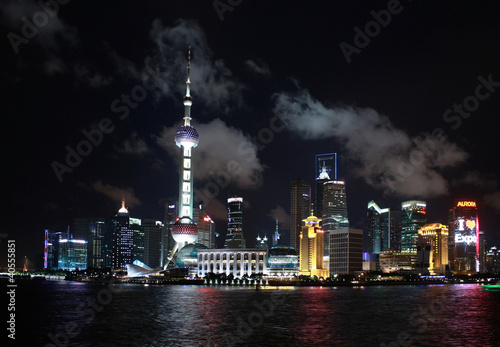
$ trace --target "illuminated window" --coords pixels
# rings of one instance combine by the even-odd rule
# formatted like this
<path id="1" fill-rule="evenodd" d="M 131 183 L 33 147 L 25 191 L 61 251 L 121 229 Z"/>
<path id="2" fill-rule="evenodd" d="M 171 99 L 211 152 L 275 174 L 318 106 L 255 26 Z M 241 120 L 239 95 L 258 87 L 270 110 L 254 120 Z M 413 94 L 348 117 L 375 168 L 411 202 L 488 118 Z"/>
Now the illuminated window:
<path id="1" fill-rule="evenodd" d="M 188 195 L 183 195 L 183 203 L 185 204 L 189 204 L 190 202 L 190 196 Z"/>
<path id="2" fill-rule="evenodd" d="M 185 182 L 184 184 L 183 182 L 183 192 L 190 192 L 190 184 L 189 182 Z"/>
<path id="3" fill-rule="evenodd" d="M 184 170 L 183 175 L 183 179 L 186 180 L 190 180 L 190 171 L 188 170 Z"/>
<path id="4" fill-rule="evenodd" d="M 185 158 L 184 161 L 184 168 L 188 169 L 191 168 L 191 159 L 187 158 Z"/>

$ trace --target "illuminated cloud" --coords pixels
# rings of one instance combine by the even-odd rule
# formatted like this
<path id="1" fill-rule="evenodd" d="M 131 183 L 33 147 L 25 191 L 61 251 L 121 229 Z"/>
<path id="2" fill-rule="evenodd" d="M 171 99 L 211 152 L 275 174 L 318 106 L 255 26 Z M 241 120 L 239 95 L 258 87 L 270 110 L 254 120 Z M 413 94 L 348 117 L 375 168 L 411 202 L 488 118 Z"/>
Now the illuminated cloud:
<path id="1" fill-rule="evenodd" d="M 395 127 L 389 118 L 370 108 L 357 108 L 349 106 L 327 106 L 315 99 L 305 89 L 294 93 L 279 93 L 275 95 L 275 114 L 287 123 L 287 130 L 305 140 L 334 139 L 344 147 L 344 157 L 356 166 L 354 173 L 365 180 L 368 184 L 389 194 L 405 197 L 431 197 L 447 194 L 449 185 L 441 171 L 460 164 L 467 158 L 467 154 L 452 143 L 446 141 L 443 134 L 425 134 L 412 138 L 404 131 Z"/>
<path id="2" fill-rule="evenodd" d="M 229 126 L 220 119 L 215 119 L 208 123 L 197 123 L 193 124 L 200 136 L 199 145 L 193 151 L 193 168 L 195 180 L 199 182 L 213 182 L 224 188 L 230 185 L 246 189 L 258 188 L 262 182 L 262 174 L 264 167 L 257 156 L 257 147 L 251 143 L 251 139 L 240 130 Z M 169 153 L 175 162 L 179 161 L 180 152 L 174 141 L 174 135 L 180 124 L 179 123 L 171 127 L 165 127 L 156 139 L 157 143 Z M 197 187 L 201 183 L 195 183 Z"/>
<path id="3" fill-rule="evenodd" d="M 130 188 L 121 188 L 104 183 L 100 180 L 93 183 L 90 188 L 93 190 L 106 196 L 112 200 L 118 202 L 125 198 L 126 206 L 127 208 L 131 207 L 132 208 L 142 204 L 141 202 L 135 195 L 134 189 Z"/>
<path id="4" fill-rule="evenodd" d="M 145 67 L 143 73 L 143 79 L 149 79 L 152 74 L 156 81 L 160 81 L 159 86 L 162 96 L 179 100 L 185 89 L 188 44 L 192 46 L 191 76 L 193 99 L 219 112 L 227 112 L 235 106 L 240 106 L 242 102 L 241 93 L 244 85 L 236 81 L 232 73 L 225 65 L 223 60 L 214 58 L 209 46 L 204 32 L 198 24 L 192 21 L 184 20 L 178 20 L 174 27 L 164 27 L 159 20 L 155 20 L 152 25 L 150 36 L 153 43 L 152 53 L 145 60 Z"/>
<path id="5" fill-rule="evenodd" d="M 268 214 L 273 220 L 278 220 L 280 230 L 289 230 L 290 228 L 290 223 L 291 219 L 290 216 L 283 207 L 282 207 L 278 205 Z"/>

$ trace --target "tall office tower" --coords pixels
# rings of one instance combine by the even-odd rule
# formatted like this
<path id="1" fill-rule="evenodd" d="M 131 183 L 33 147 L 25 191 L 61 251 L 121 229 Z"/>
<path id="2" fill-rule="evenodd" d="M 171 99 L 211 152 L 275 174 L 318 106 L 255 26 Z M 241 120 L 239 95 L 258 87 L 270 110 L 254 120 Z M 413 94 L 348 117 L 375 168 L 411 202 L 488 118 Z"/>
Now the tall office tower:
<path id="1" fill-rule="evenodd" d="M 290 240 L 290 244 L 294 249 L 298 250 L 300 246 L 300 234 L 304 220 L 309 216 L 311 205 L 311 186 L 306 182 L 299 179 L 291 182 L 291 211 Z"/>
<path id="2" fill-rule="evenodd" d="M 174 249 L 176 243 L 172 236 L 171 229 L 177 218 L 176 204 L 166 203 L 165 208 L 161 238 L 161 250 L 160 261 L 162 268 L 166 265 L 169 259 L 173 256 L 172 252 Z"/>
<path id="3" fill-rule="evenodd" d="M 104 268 L 104 259 L 105 257 L 103 249 L 104 244 L 105 228 L 106 224 L 104 218 L 89 218 L 89 232 L 88 247 L 91 251 L 88 251 L 88 259 L 89 267 L 100 268 Z"/>
<path id="4" fill-rule="evenodd" d="M 89 218 L 77 217 L 73 219 L 73 221 L 69 235 L 66 237 L 69 239 L 80 239 L 88 241 L 87 254 L 87 259 L 92 259 L 93 257 L 92 251 L 93 249 L 91 242 L 90 227 L 90 223 Z"/>
<path id="5" fill-rule="evenodd" d="M 194 208 L 193 216 L 194 214 L 194 220 L 198 226 L 198 237 L 196 243 L 202 244 L 207 248 L 215 248 L 215 223 L 211 218 L 206 212 L 203 207 L 203 204 L 200 204 L 198 208 Z"/>
<path id="6" fill-rule="evenodd" d="M 129 225 L 133 232 L 133 245 L 132 258 L 132 262 L 136 260 L 140 261 L 140 262 L 144 263 L 144 247 L 145 249 L 144 240 L 144 230 L 142 226 L 142 220 L 138 218 L 134 218 L 130 217 L 129 220 Z"/>
<path id="7" fill-rule="evenodd" d="M 191 112 L 192 100 L 190 92 L 190 68 L 191 50 L 189 47 L 188 54 L 188 58 L 186 88 L 186 93 L 184 99 L 184 123 L 178 130 L 175 135 L 175 143 L 180 148 L 181 156 L 181 162 L 179 172 L 179 188 L 178 215 L 179 219 L 172 225 L 171 232 L 173 237 L 176 242 L 176 248 L 179 249 L 190 243 L 194 243 L 198 235 L 198 228 L 196 224 L 193 220 L 193 177 L 192 150 L 199 144 L 199 136 L 197 131 L 191 124 Z"/>
<path id="8" fill-rule="evenodd" d="M 389 249 L 398 251 L 400 246 L 400 237 L 401 211 L 393 211 L 389 208 L 380 208 L 374 201 L 370 201 L 367 206 L 367 232 L 368 252 L 376 254 L 389 250 Z"/>
<path id="9" fill-rule="evenodd" d="M 401 230 L 402 226 L 401 222 L 402 218 L 402 212 L 400 211 L 395 211 L 391 210 L 390 213 L 390 225 L 391 230 L 390 241 L 390 249 L 396 250 L 397 251 L 401 251 Z"/>
<path id="10" fill-rule="evenodd" d="M 323 183 L 330 180 L 337 180 L 337 153 L 328 153 L 326 154 L 319 154 L 315 156 L 315 194 L 314 198 L 315 206 L 315 212 L 316 216 L 322 216 L 322 212 L 323 204 L 322 200 L 323 198 Z"/>
<path id="11" fill-rule="evenodd" d="M 478 233 L 479 251 L 478 257 L 479 261 L 479 268 L 478 272 L 481 273 L 485 273 L 486 271 L 486 244 L 485 235 L 483 231 L 479 231 Z"/>
<path id="12" fill-rule="evenodd" d="M 326 231 L 349 227 L 349 223 L 347 209 L 346 194 L 345 181 L 340 181 L 337 180 L 333 181 L 328 181 L 323 184 L 322 228 Z"/>
<path id="13" fill-rule="evenodd" d="M 473 274 L 479 272 L 480 268 L 479 249 L 480 249 L 479 236 L 479 223 L 477 209 L 477 205 L 475 201 L 463 200 L 458 200 L 450 211 L 449 225 L 450 233 L 454 237 L 449 243 L 451 256 L 450 261 L 451 269 L 454 274 Z"/>
<path id="14" fill-rule="evenodd" d="M 313 215 L 313 211 L 311 211 L 311 215 L 303 220 L 305 225 L 301 228 L 300 237 L 300 254 L 299 261 L 300 273 L 301 275 L 322 277 L 326 279 L 329 275 L 329 271 L 324 266 L 323 260 L 324 250 L 324 237 L 325 235 L 323 230 L 320 226 L 321 219 L 320 219 Z"/>
<path id="15" fill-rule="evenodd" d="M 422 260 L 424 264 L 417 265 L 417 268 L 427 269 L 430 275 L 444 275 L 446 272 L 446 267 L 448 264 L 448 227 L 439 223 L 433 223 L 431 224 L 426 224 L 418 230 L 417 253 L 417 259 Z M 430 246 L 429 249 L 428 256 L 422 257 L 419 253 L 423 252 L 426 256 L 425 246 Z"/>
<path id="16" fill-rule="evenodd" d="M 59 240 L 59 261 L 58 268 L 61 269 L 71 271 L 79 270 L 83 270 L 87 269 L 88 265 L 87 260 L 87 250 L 88 242 L 85 240 L 81 240 L 72 238 L 68 239 L 64 238 Z"/>
<path id="17" fill-rule="evenodd" d="M 496 274 L 500 273 L 500 251 L 496 246 L 492 246 L 486 253 L 485 258 L 485 271 L 488 273 L 492 274 Z"/>
<path id="18" fill-rule="evenodd" d="M 331 231 L 341 228 L 348 228 L 349 224 L 347 210 L 346 194 L 345 181 L 334 180 L 332 181 L 327 181 L 323 183 L 322 215 L 321 214 L 322 222 L 322 227 L 325 232 L 325 255 L 329 255 L 329 238 L 328 236 Z"/>
<path id="19" fill-rule="evenodd" d="M 281 236 L 279 232 L 278 218 L 276 221 L 276 226 L 274 234 L 273 232 L 272 246 L 274 246 L 278 245 L 280 240 Z"/>
<path id="20" fill-rule="evenodd" d="M 224 248 L 246 248 L 245 241 L 243 233 L 243 198 L 239 197 L 234 197 L 227 200 L 228 206 L 228 221 L 227 232 L 225 241 Z"/>
<path id="21" fill-rule="evenodd" d="M 401 252 L 407 252 L 416 253 L 416 246 L 418 235 L 418 230 L 426 224 L 426 201 L 411 200 L 409 201 L 402 202 L 401 207 L 402 214 L 401 221 Z"/>
<path id="22" fill-rule="evenodd" d="M 144 232 L 144 263 L 152 268 L 156 268 L 160 266 L 161 250 L 161 238 L 163 226 L 163 223 L 154 219 L 142 219 L 142 225 Z"/>
<path id="23" fill-rule="evenodd" d="M 134 236 L 134 229 L 130 227 L 130 216 L 128 211 L 125 206 L 125 201 L 122 199 L 122 206 L 115 215 L 111 218 L 112 236 L 112 252 L 111 267 L 116 270 L 126 270 L 126 264 L 133 264 Z"/>
<path id="24" fill-rule="evenodd" d="M 44 263 L 43 265 L 44 269 L 58 269 L 59 253 L 59 242 L 62 237 L 62 233 L 46 229 L 44 232 Z"/>
<path id="25" fill-rule="evenodd" d="M 332 276 L 343 274 L 352 274 L 356 271 L 363 271 L 363 231 L 360 229 L 346 228 L 342 228 L 331 231 L 329 235 L 330 255 L 329 260 L 330 264 L 329 269 L 331 277 Z"/>

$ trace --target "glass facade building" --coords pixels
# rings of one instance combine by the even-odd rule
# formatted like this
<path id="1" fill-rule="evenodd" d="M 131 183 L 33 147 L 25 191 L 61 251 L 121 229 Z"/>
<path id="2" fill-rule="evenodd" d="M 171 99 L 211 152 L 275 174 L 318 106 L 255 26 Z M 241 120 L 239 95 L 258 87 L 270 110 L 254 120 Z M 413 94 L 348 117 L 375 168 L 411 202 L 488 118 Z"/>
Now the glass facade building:
<path id="1" fill-rule="evenodd" d="M 412 200 L 403 202 L 402 201 L 401 208 L 401 252 L 407 252 L 416 253 L 417 249 L 418 230 L 426 224 L 426 201 Z"/>
<path id="2" fill-rule="evenodd" d="M 290 212 L 291 216 L 290 235 L 290 245 L 295 249 L 299 249 L 300 245 L 300 234 L 304 219 L 305 219 L 310 215 L 311 209 L 311 186 L 306 182 L 301 180 L 291 181 L 291 207 Z"/>

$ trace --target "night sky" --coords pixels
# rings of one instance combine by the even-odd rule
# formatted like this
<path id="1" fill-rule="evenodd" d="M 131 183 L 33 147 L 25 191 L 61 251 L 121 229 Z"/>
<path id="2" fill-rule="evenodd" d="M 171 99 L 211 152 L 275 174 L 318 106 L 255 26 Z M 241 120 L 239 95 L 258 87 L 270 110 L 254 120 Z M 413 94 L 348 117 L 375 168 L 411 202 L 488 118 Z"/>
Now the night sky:
<path id="1" fill-rule="evenodd" d="M 400 208 L 401 200 L 426 199 L 428 222 L 447 223 L 447 214 L 456 199 L 476 199 L 479 207 L 480 228 L 486 233 L 487 246 L 500 245 L 500 184 L 498 156 L 498 117 L 500 109 L 500 5 L 493 1 L 344 1 L 338 2 L 200 1 L 48 1 L 45 10 L 35 1 L 1 1 L 0 10 L 2 29 L 2 106 L 2 240 L 1 265 L 6 265 L 6 238 L 16 240 L 18 263 L 43 251 L 43 229 L 65 230 L 75 217 L 109 217 L 117 212 L 123 195 L 132 217 L 163 219 L 164 204 L 178 199 L 178 151 L 172 137 L 182 121 L 188 45 L 192 46 L 192 123 L 201 136 L 199 145 L 194 151 L 196 189 L 213 194 L 204 201 L 223 240 L 226 227 L 226 198 L 237 194 L 245 198 L 244 229 L 247 245 L 253 247 L 257 234 L 271 236 L 278 217 L 285 241 L 289 239 L 290 181 L 299 178 L 314 183 L 314 155 L 336 151 L 339 157 L 339 177 L 346 180 L 349 219 L 352 227 L 363 228 L 367 202 L 374 200 L 382 207 Z"/>

